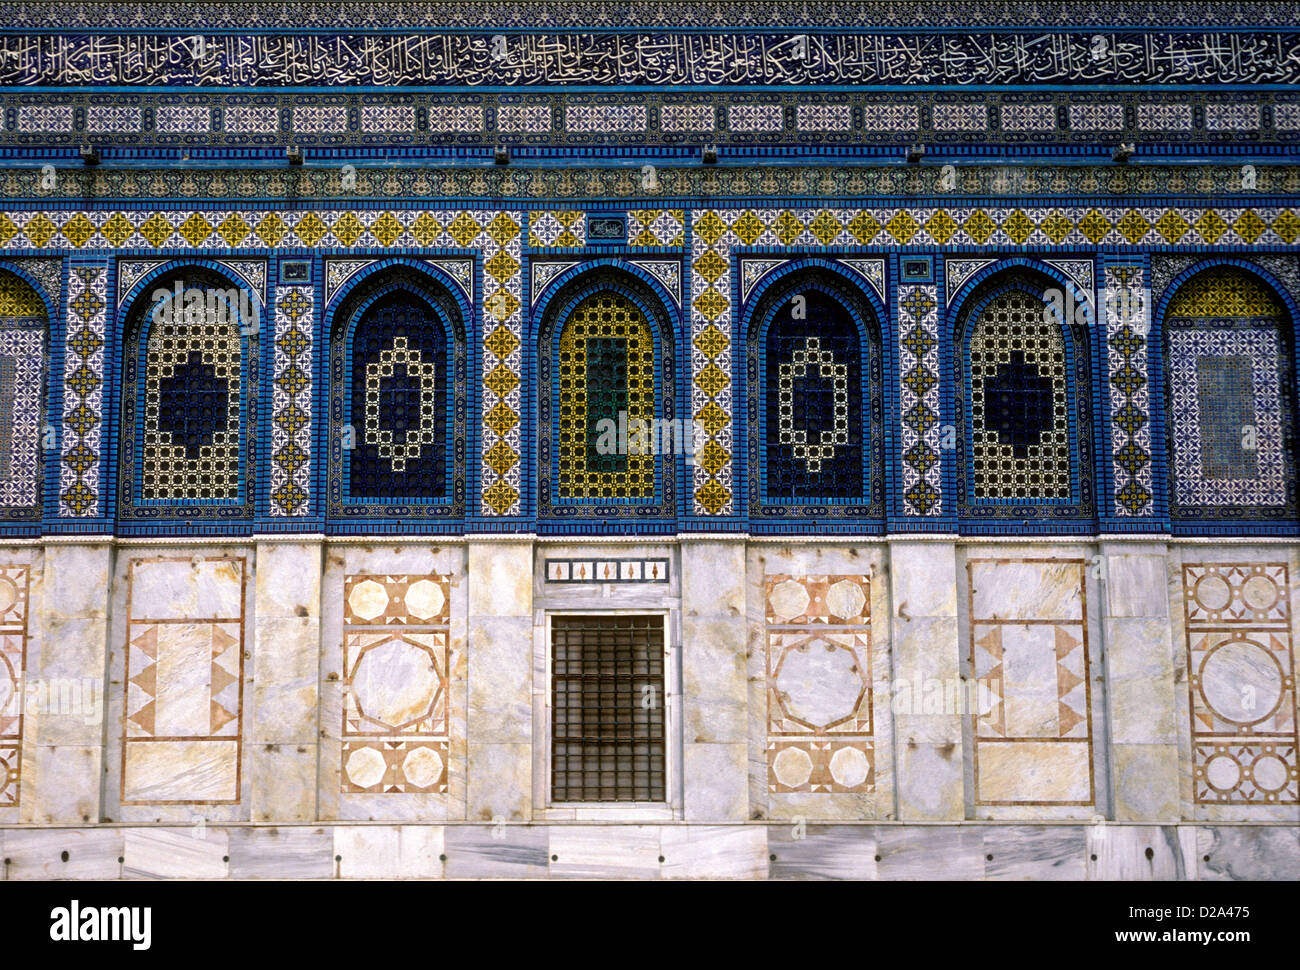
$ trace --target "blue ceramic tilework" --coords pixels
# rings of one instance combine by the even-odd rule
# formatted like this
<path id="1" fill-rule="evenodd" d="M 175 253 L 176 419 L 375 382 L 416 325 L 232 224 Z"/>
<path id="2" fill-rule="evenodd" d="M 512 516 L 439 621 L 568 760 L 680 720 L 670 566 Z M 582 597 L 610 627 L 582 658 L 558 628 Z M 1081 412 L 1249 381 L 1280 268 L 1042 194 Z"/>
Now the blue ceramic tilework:
<path id="1" fill-rule="evenodd" d="M 747 322 L 745 407 L 747 447 L 748 516 L 753 525 L 765 528 L 793 522 L 875 522 L 884 517 L 884 483 L 883 384 L 878 311 L 858 278 L 830 259 L 806 256 L 792 261 L 758 259 L 741 262 L 769 273 L 748 286 L 744 318 Z"/>
<path id="2" fill-rule="evenodd" d="M 250 375 L 255 374 L 260 304 L 249 302 L 249 292 L 210 266 L 161 267 L 138 282 L 128 312 L 123 354 L 117 518 L 121 521 L 140 524 L 170 520 L 228 522 L 251 519 L 256 485 L 255 459 L 256 397 Z"/>
<path id="3" fill-rule="evenodd" d="M 967 284 L 958 320 L 962 397 L 957 438 L 963 449 L 958 495 L 958 515 L 972 520 L 1029 522 L 1089 518 L 1094 514 L 1091 447 L 1092 429 L 1087 327 L 1062 322 L 1050 312 L 1045 294 L 1054 285 L 1068 284 L 1064 278 L 1053 279 L 1045 266 L 1036 273 L 1024 265 L 1007 269 L 994 265 L 977 272 Z"/>
<path id="4" fill-rule="evenodd" d="M 1207 269 L 1181 284 L 1167 307 L 1165 325 L 1167 342 L 1172 518 L 1275 519 L 1295 521 L 1295 387 L 1285 308 L 1277 294 L 1264 280 L 1235 266 Z"/>
<path id="5" fill-rule="evenodd" d="M 420 522 L 440 531 L 459 523 L 466 510 L 467 421 L 468 417 L 466 323 L 469 314 L 463 293 L 440 271 L 406 261 L 376 261 L 357 276 L 337 307 L 331 341 L 328 515 L 334 528 L 352 531 Z"/>

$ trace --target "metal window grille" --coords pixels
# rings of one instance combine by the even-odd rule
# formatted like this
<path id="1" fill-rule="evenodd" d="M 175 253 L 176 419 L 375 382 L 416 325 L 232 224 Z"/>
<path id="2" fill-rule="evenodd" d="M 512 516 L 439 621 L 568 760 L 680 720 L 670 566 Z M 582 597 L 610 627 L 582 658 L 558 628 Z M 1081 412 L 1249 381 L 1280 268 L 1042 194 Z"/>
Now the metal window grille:
<path id="1" fill-rule="evenodd" d="M 552 800 L 556 802 L 632 802 L 665 801 L 664 618 L 658 615 L 630 616 L 557 616 L 552 618 Z"/>

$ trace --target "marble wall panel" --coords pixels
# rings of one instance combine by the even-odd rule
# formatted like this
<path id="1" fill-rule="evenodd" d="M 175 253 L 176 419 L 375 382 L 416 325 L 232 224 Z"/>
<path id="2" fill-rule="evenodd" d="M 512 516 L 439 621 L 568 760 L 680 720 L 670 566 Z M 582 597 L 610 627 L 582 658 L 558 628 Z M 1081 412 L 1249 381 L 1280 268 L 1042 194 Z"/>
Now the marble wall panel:
<path id="1" fill-rule="evenodd" d="M 467 665 L 465 607 L 464 550 L 459 547 L 402 546 L 372 547 L 347 545 L 329 553 L 324 581 L 327 602 L 332 603 L 322 619 L 320 800 L 322 817 L 347 819 L 438 820 L 464 817 Z"/>
<path id="2" fill-rule="evenodd" d="M 1300 819 L 1300 767 L 1297 760 L 1300 738 L 1297 732 L 1297 692 L 1292 607 L 1292 570 L 1288 561 L 1190 561 L 1186 555 L 1182 563 L 1182 611 L 1190 737 L 1192 801 L 1196 817 L 1220 817 L 1224 812 L 1206 812 L 1207 807 L 1240 807 L 1248 810 L 1240 817 L 1252 817 L 1251 809 L 1263 809 L 1268 817 Z"/>
<path id="3" fill-rule="evenodd" d="M 978 691 L 968 700 L 972 754 L 970 805 L 976 817 L 1000 817 L 1000 809 L 1017 809 L 1010 817 L 1042 809 L 1067 818 L 1091 816 L 1097 800 L 1093 684 L 1095 675 L 1090 651 L 1086 577 L 1089 561 L 1082 558 L 985 558 L 974 555 L 966 561 L 969 598 L 967 665 Z"/>
<path id="4" fill-rule="evenodd" d="M 122 753 L 121 804 L 128 805 L 238 804 L 242 763 L 245 626 L 244 600 L 248 571 L 248 559 L 204 556 L 190 559 L 141 557 L 132 560 L 128 569 L 127 622 L 124 681 L 126 695 Z"/>
<path id="5" fill-rule="evenodd" d="M 25 682 L 28 652 L 28 624 L 30 609 L 31 568 L 27 564 L 0 565 L 0 819 L 16 820 L 21 795 Z"/>
<path id="6" fill-rule="evenodd" d="M 750 798 L 759 817 L 825 819 L 893 817 L 893 760 L 890 745 L 888 625 L 880 636 L 873 625 L 876 610 L 885 615 L 883 584 L 876 581 L 881 562 L 878 549 L 827 549 L 771 547 L 751 554 L 750 613 L 750 715 L 751 745 Z"/>

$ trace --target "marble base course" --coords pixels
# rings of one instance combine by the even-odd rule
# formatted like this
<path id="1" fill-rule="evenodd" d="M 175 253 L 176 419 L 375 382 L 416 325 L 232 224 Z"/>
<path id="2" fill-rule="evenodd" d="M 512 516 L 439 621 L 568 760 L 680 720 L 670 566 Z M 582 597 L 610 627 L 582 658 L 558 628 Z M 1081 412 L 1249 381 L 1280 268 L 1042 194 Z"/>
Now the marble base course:
<path id="1" fill-rule="evenodd" d="M 512 538 L 430 542 L 267 541 L 0 547 L 0 618 L 9 684 L 21 672 L 23 691 L 0 691 L 9 768 L 0 819 L 8 879 L 32 873 L 107 878 L 479 878 L 537 877 L 720 878 L 1264 878 L 1296 871 L 1300 776 L 1294 641 L 1300 550 L 1285 542 L 891 540 L 770 542 L 723 536 L 611 543 Z M 652 804 L 552 803 L 550 618 L 572 613 L 663 615 L 665 633 L 665 802 Z M 663 574 L 591 583 L 552 564 L 612 560 L 660 563 Z M 60 832 L 86 848 L 66 870 L 43 854 Z"/>
<path id="2" fill-rule="evenodd" d="M 528 825 L 404 824 L 171 827 L 0 828 L 1 880 L 97 879 L 602 879 L 887 880 L 1111 880 L 1144 881 L 1292 880 L 1300 878 L 1300 831 L 1291 826 L 1170 826 L 970 823 L 957 825 L 861 824 L 839 823 L 798 828 L 789 824 L 651 825 L 629 823 Z"/>

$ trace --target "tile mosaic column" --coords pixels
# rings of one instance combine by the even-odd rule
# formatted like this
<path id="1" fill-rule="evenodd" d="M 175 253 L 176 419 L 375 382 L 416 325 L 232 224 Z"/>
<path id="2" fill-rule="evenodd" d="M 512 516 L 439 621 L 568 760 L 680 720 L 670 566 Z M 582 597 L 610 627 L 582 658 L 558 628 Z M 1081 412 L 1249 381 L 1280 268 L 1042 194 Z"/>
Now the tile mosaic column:
<path id="1" fill-rule="evenodd" d="M 1100 304 L 1105 313 L 1111 464 L 1112 507 L 1105 517 L 1123 520 L 1150 519 L 1155 515 L 1151 429 L 1151 401 L 1147 344 L 1150 330 L 1150 305 L 1143 267 L 1139 265 L 1107 265 L 1103 298 Z"/>
<path id="2" fill-rule="evenodd" d="M 688 821 L 742 820 L 748 818 L 748 691 L 746 665 L 748 626 L 746 615 L 746 561 L 744 541 L 728 539 L 683 540 L 681 547 L 681 649 L 684 813 Z"/>
<path id="3" fill-rule="evenodd" d="M 532 729 L 533 545 L 530 541 L 471 541 L 468 546 L 468 692 L 467 733 L 468 744 L 467 817 L 470 821 L 519 821 L 531 818 L 532 786 Z"/>
<path id="4" fill-rule="evenodd" d="M 899 371 L 899 403 L 902 467 L 903 512 L 907 516 L 929 517 L 941 515 L 943 511 L 942 493 L 939 340 L 937 289 L 934 284 L 902 286 L 898 287 Z"/>
<path id="5" fill-rule="evenodd" d="M 1105 584 L 1102 612 L 1114 811 L 1115 821 L 1170 821 L 1179 819 L 1179 769 L 1176 716 L 1176 677 L 1169 616 L 1167 549 L 1162 543 L 1102 543 L 1099 548 Z"/>
<path id="6" fill-rule="evenodd" d="M 59 478 L 59 515 L 69 517 L 92 517 L 102 514 L 100 473 L 106 356 L 107 268 L 103 265 L 73 265 L 68 280 L 68 316 L 65 343 L 63 404 L 61 440 L 61 468 Z"/>
<path id="7" fill-rule="evenodd" d="M 276 288 L 271 416 L 272 431 L 270 481 L 270 513 L 273 517 L 309 515 L 310 511 L 311 452 L 312 444 L 312 355 L 313 288 L 309 286 L 281 286 Z"/>
<path id="8" fill-rule="evenodd" d="M 897 767 L 896 788 L 900 820 L 951 820 L 964 818 L 962 725 L 959 711 L 928 712 L 924 703 L 927 689 L 947 692 L 948 686 L 960 684 L 959 638 L 956 587 L 956 549 L 954 543 L 898 540 L 890 544 L 889 578 L 891 591 L 892 661 L 892 704 Z"/>
<path id="9" fill-rule="evenodd" d="M 251 816 L 254 821 L 308 821 L 316 818 L 317 731 L 322 552 L 318 543 L 262 543 L 257 546 L 255 582 L 256 599 L 247 758 L 251 784 Z"/>
<path id="10" fill-rule="evenodd" d="M 111 588 L 114 554 L 111 544 L 57 544 L 45 546 L 41 619 L 46 641 L 38 665 L 30 674 L 47 690 L 67 688 L 67 694 L 79 697 L 83 702 L 35 717 L 35 743 L 36 798 L 33 812 L 24 811 L 24 820 L 42 823 L 94 823 L 99 821 L 100 787 L 104 773 L 104 684 L 108 655 L 109 613 L 108 592 Z"/>

